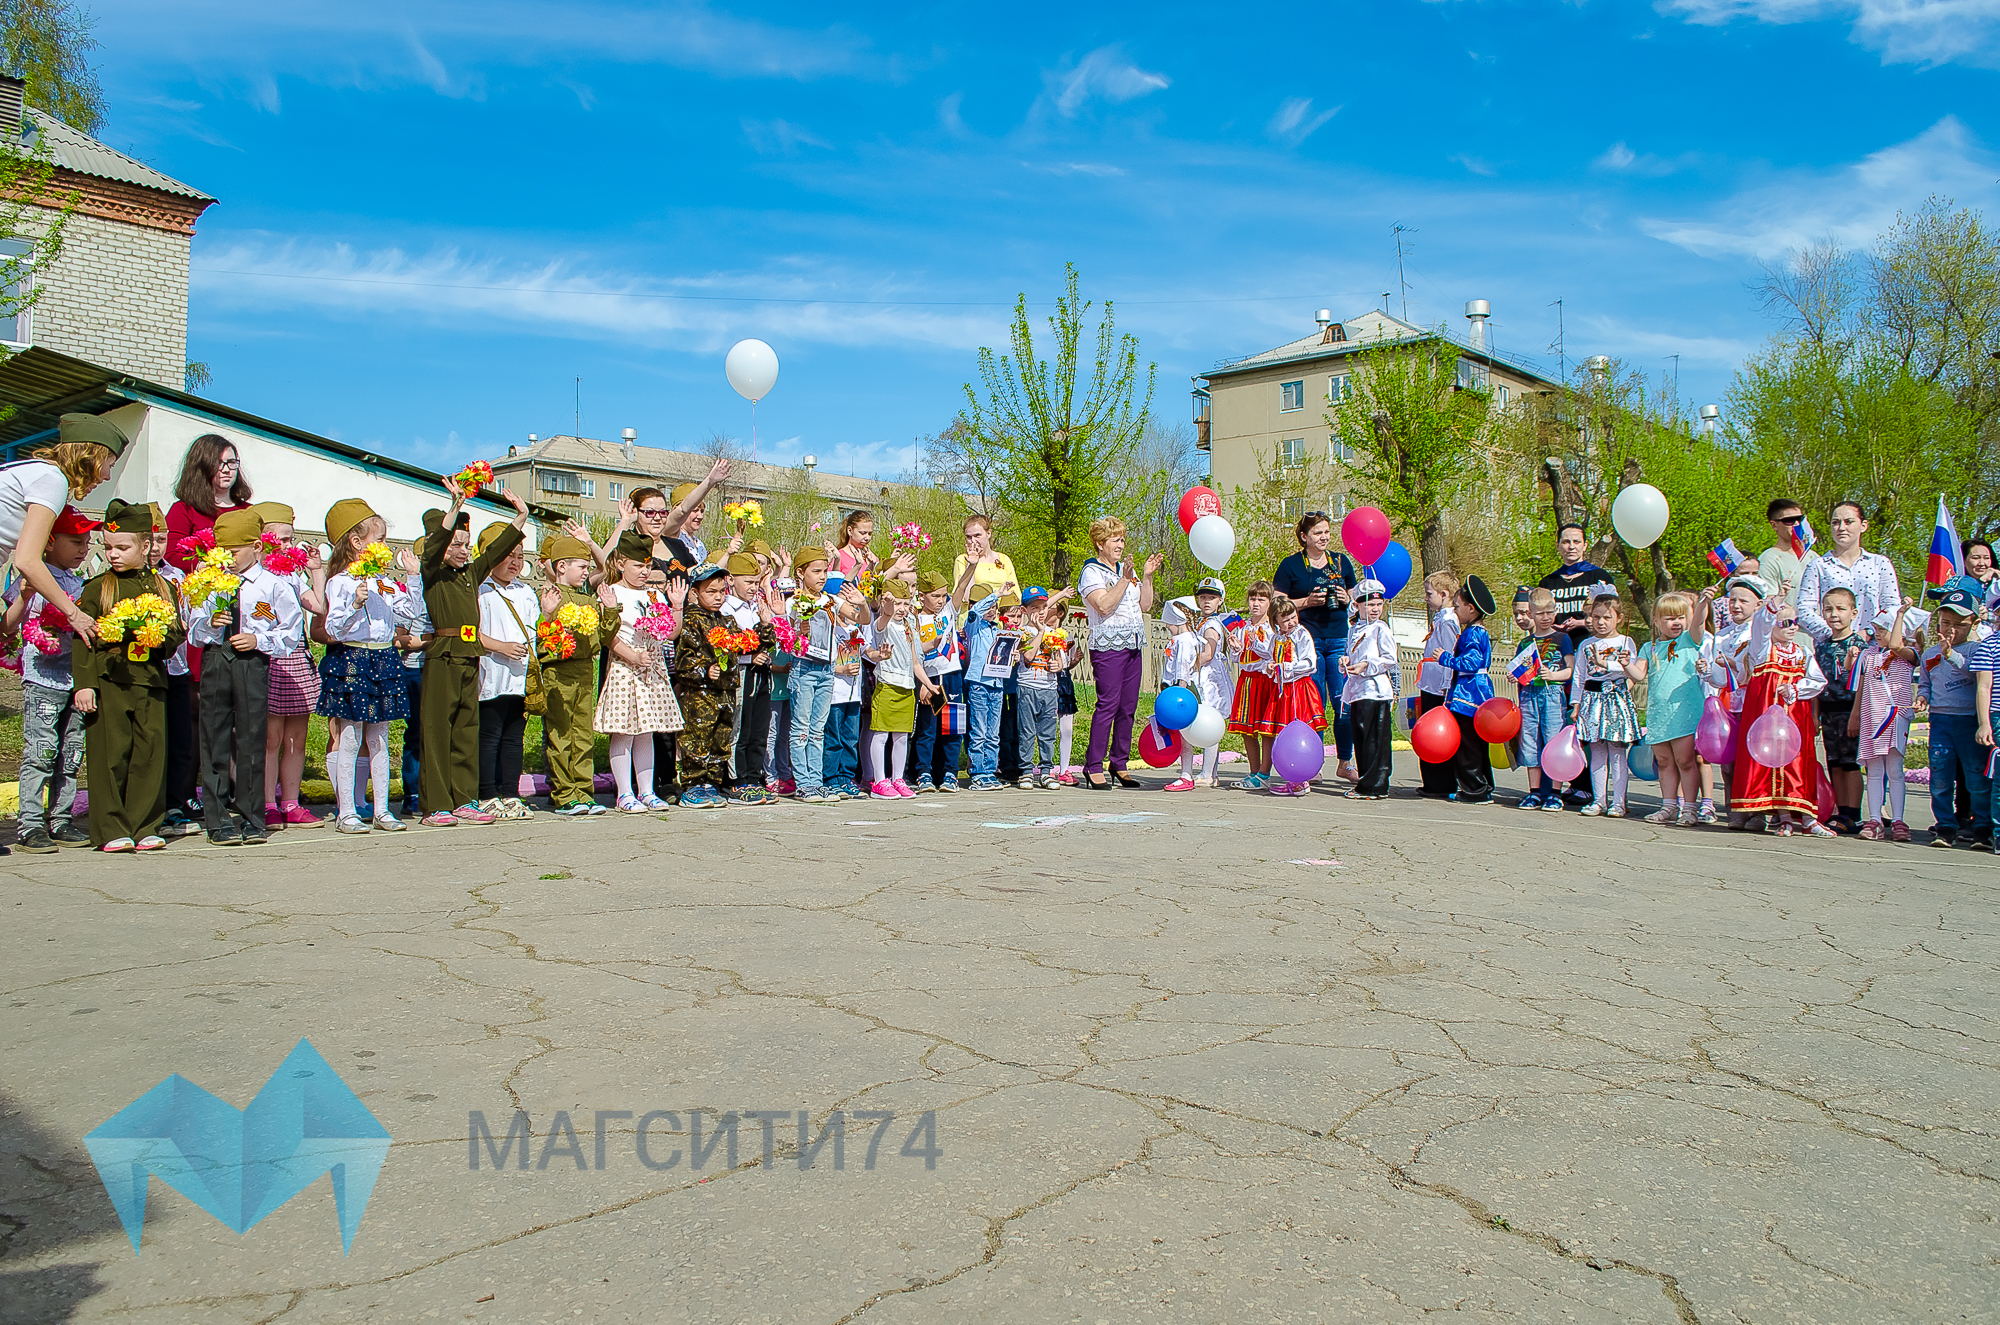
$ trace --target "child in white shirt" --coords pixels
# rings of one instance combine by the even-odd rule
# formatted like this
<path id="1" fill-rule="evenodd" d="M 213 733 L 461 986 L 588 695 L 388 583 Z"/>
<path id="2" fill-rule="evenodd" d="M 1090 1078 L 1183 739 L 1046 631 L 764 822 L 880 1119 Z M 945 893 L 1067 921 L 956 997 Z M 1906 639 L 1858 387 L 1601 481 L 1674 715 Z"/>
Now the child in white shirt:
<path id="1" fill-rule="evenodd" d="M 1390 627 L 1382 619 L 1385 603 L 1381 582 L 1364 579 L 1354 590 L 1354 611 L 1346 655 L 1339 664 L 1346 679 L 1341 697 L 1348 710 L 1355 741 L 1359 780 L 1346 794 L 1349 799 L 1376 800 L 1387 798 L 1390 777 L 1393 733 L 1394 676 L 1398 668 L 1397 647 Z"/>
<path id="2" fill-rule="evenodd" d="M 1162 678 L 1164 684 L 1183 688 L 1193 693 L 1202 703 L 1203 679 L 1219 646 L 1218 638 L 1205 630 L 1197 634 L 1192 623 L 1200 617 L 1199 609 L 1194 601 L 1183 599 L 1168 603 L 1161 617 L 1170 632 Z M 1183 792 L 1195 789 L 1196 754 L 1192 743 L 1183 739 L 1182 744 L 1180 777 L 1166 786 L 1166 791 Z M 1206 748 L 1203 755 L 1211 786 L 1214 780 L 1219 744 Z"/>

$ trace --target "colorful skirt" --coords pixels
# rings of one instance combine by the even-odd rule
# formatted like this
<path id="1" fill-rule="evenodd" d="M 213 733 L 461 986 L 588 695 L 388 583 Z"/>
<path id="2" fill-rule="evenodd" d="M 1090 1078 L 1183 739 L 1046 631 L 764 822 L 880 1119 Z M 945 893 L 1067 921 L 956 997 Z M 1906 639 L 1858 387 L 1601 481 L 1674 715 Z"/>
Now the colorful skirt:
<path id="1" fill-rule="evenodd" d="M 1627 687 L 1606 685 L 1602 690 L 1584 690 L 1577 708 L 1576 728 L 1579 741 L 1633 744 L 1641 740 L 1641 728 Z"/>
<path id="2" fill-rule="evenodd" d="M 321 677 L 314 664 L 308 648 L 303 645 L 290 655 L 272 660 L 269 668 L 268 713 L 273 716 L 305 716 L 314 712 L 322 690 Z"/>
<path id="3" fill-rule="evenodd" d="M 1275 679 L 1262 673 L 1243 672 L 1239 675 L 1227 727 L 1227 731 L 1248 735 L 1274 734 L 1279 728 L 1271 722 L 1278 698 L 1278 688 Z"/>
<path id="4" fill-rule="evenodd" d="M 1273 709 L 1271 733 L 1281 731 L 1293 721 L 1302 721 L 1315 730 L 1324 732 L 1327 725 L 1324 707 L 1316 682 L 1311 676 L 1297 678 L 1285 686 Z"/>
<path id="5" fill-rule="evenodd" d="M 315 711 L 326 717 L 362 723 L 374 723 L 410 719 L 406 681 L 410 675 L 395 649 L 363 649 L 335 643 L 328 648 L 319 670 L 319 693 Z M 274 697 L 271 712 L 276 712 L 274 679 L 272 689 Z M 275 679 L 277 669 L 275 663 L 271 671 Z"/>
<path id="6" fill-rule="evenodd" d="M 599 733 L 633 735 L 651 733 L 672 733 L 684 730 L 684 720 L 669 679 L 664 671 L 654 672 L 644 677 L 614 657 L 609 666 L 594 715 L 594 728 Z"/>

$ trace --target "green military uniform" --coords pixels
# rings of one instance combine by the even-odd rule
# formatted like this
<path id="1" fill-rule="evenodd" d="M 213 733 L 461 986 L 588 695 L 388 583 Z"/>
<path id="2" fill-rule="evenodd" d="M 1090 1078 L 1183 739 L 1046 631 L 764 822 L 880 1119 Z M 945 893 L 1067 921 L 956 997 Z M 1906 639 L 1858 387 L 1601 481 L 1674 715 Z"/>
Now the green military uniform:
<path id="1" fill-rule="evenodd" d="M 576 651 L 567 659 L 556 661 L 546 652 L 541 653 L 543 680 L 547 695 L 546 729 L 550 801 L 557 808 L 594 801 L 594 720 L 597 698 L 597 657 L 618 634 L 622 615 L 619 607 L 606 607 L 593 595 L 565 586 L 554 612 L 571 603 L 592 606 L 599 614 L 599 628 L 595 635 L 578 635 Z"/>
<path id="2" fill-rule="evenodd" d="M 72 643 L 72 664 L 75 689 L 95 691 L 95 710 L 84 716 L 91 838 L 95 848 L 120 839 L 139 839 L 157 834 L 165 813 L 167 663 L 186 636 L 178 615 L 178 596 L 171 582 L 151 570 L 107 571 L 88 582 L 76 597 L 77 605 L 92 617 L 102 617 L 116 602 L 154 593 L 177 609 L 163 643 L 150 649 L 137 645 L 130 630 L 119 643 L 89 643 L 79 636 Z M 149 536 L 152 521 L 148 507 L 113 500 L 107 509 L 104 527 L 109 532 L 135 532 Z"/>
<path id="3" fill-rule="evenodd" d="M 685 724 L 678 741 L 679 763 L 684 792 L 700 785 L 716 788 L 731 781 L 730 762 L 735 714 L 736 679 L 727 669 L 711 681 L 707 669 L 718 662 L 717 650 L 708 642 L 708 632 L 717 626 L 734 631 L 735 624 L 702 607 L 691 596 L 685 607 L 672 668 L 673 684 Z"/>
<path id="4" fill-rule="evenodd" d="M 478 587 L 524 538 L 521 530 L 510 525 L 465 566 L 453 570 L 443 559 L 455 528 L 469 528 L 470 516 L 461 511 L 454 529 L 444 528 L 444 512 L 433 508 L 422 515 L 426 533 L 420 557 L 425 603 L 435 633 L 426 651 L 422 690 L 420 808 L 427 815 L 478 802 L 478 663 L 484 652 L 479 640 Z"/>

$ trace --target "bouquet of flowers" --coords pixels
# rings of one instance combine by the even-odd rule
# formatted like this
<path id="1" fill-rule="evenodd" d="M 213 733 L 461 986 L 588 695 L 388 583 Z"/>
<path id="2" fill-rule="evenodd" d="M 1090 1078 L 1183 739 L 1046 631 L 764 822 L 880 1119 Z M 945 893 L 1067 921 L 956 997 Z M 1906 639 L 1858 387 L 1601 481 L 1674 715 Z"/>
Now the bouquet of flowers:
<path id="1" fill-rule="evenodd" d="M 716 654 L 715 662 L 718 667 L 726 672 L 736 654 L 754 654 L 760 649 L 760 643 L 757 633 L 753 630 L 733 631 L 722 626 L 714 626 L 708 631 L 706 637 Z"/>
<path id="2" fill-rule="evenodd" d="M 757 500 L 747 499 L 725 503 L 724 514 L 726 518 L 746 523 L 752 527 L 761 527 L 764 523 L 760 504 Z"/>
<path id="3" fill-rule="evenodd" d="M 483 461 L 474 461 L 453 475 L 450 480 L 454 488 L 464 497 L 469 498 L 476 495 L 482 487 L 492 483 L 495 477 L 494 471 L 490 463 Z"/>
<path id="4" fill-rule="evenodd" d="M 173 551 L 178 555 L 193 555 L 198 557 L 216 548 L 214 533 L 212 527 L 195 532 L 175 545 Z"/>
<path id="5" fill-rule="evenodd" d="M 545 618 L 538 622 L 536 629 L 538 646 L 545 657 L 555 661 L 567 660 L 575 654 L 577 643 L 576 637 L 555 618 Z"/>
<path id="6" fill-rule="evenodd" d="M 376 542 L 368 544 L 349 566 L 349 573 L 356 579 L 380 577 L 389 571 L 394 565 L 394 553 L 386 543 Z"/>
<path id="7" fill-rule="evenodd" d="M 306 568 L 310 555 L 302 548 L 289 546 L 275 534 L 269 531 L 260 532 L 260 542 L 264 550 L 262 557 L 263 566 L 275 574 L 288 575 Z"/>
<path id="8" fill-rule="evenodd" d="M 649 603 L 646 610 L 633 623 L 635 637 L 642 638 L 657 652 L 663 652 L 676 633 L 678 622 L 671 605 L 665 602 Z"/>
<path id="9" fill-rule="evenodd" d="M 230 553 L 226 550 L 212 547 L 201 555 L 199 566 L 183 581 L 182 591 L 185 601 L 197 612 L 210 615 L 230 610 L 242 579 L 232 569 Z"/>
<path id="10" fill-rule="evenodd" d="M 43 654 L 53 656 L 66 651 L 70 647 L 65 636 L 71 633 L 67 615 L 50 603 L 35 617 L 24 620 L 21 633 L 24 642 L 34 647 Z"/>
<path id="11" fill-rule="evenodd" d="M 932 540 L 919 524 L 914 521 L 893 527 L 891 543 L 893 552 L 898 555 L 909 554 L 913 555 L 929 548 L 932 544 Z"/>
<path id="12" fill-rule="evenodd" d="M 157 594 L 147 593 L 130 599 L 120 600 L 98 620 L 99 633 L 104 642 L 115 643 L 124 639 L 128 631 L 133 635 L 126 652 L 128 660 L 136 662 L 148 661 L 151 650 L 164 644 L 167 630 L 178 620 L 175 607 Z"/>
<path id="13" fill-rule="evenodd" d="M 1054 657 L 1061 656 L 1068 648 L 1070 642 L 1068 630 L 1059 626 L 1044 631 L 1042 635 L 1042 649 L 1045 656 Z"/>
<path id="14" fill-rule="evenodd" d="M 772 624 L 775 641 L 779 651 L 796 656 L 804 656 L 809 643 L 810 627 L 795 620 L 789 616 L 774 617 Z"/>

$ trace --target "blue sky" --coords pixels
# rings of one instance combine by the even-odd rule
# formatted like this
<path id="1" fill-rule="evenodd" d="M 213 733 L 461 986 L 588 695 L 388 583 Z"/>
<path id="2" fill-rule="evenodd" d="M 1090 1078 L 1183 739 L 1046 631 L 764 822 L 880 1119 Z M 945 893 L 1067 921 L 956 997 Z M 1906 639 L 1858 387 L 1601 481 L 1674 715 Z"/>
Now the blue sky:
<path id="1" fill-rule="evenodd" d="M 716 429 L 747 437 L 750 411 L 722 377 L 727 346 L 749 335 L 772 343 L 784 367 L 756 419 L 763 459 L 817 453 L 823 471 L 891 475 L 957 410 L 980 345 L 1001 343 L 1016 292 L 1046 306 L 1071 260 L 1158 365 L 1157 410 L 1184 420 L 1190 374 L 1306 333 L 1318 306 L 1349 316 L 1399 292 L 1392 225 L 1412 227 L 1406 269 L 1411 320 L 1461 322 L 1465 298 L 1491 300 L 1496 347 L 1553 362 L 1560 298 L 1569 360 L 1604 352 L 1679 378 L 1689 403 L 1719 399 L 1735 366 L 1772 332 L 1746 285 L 1790 247 L 1827 236 L 1860 246 L 1932 192 L 1989 209 L 2000 187 L 1993 105 L 2000 54 L 2000 0 L 1375 0 L 1336 6 L 1071 5 L 828 7 L 326 0 L 95 0 L 111 143 L 219 197 L 195 239 L 189 355 L 212 365 L 214 397 L 440 468 L 572 425 L 578 376 L 585 433 L 688 448 Z"/>

